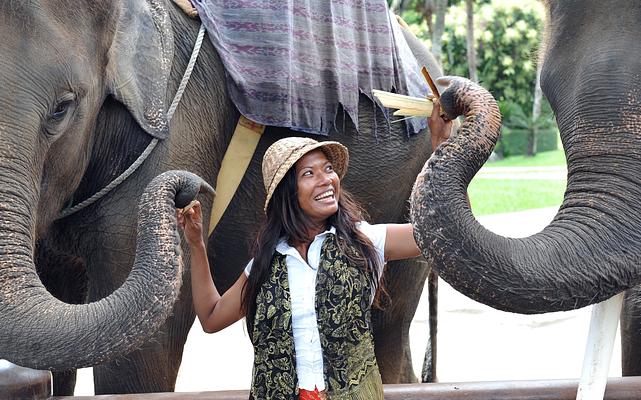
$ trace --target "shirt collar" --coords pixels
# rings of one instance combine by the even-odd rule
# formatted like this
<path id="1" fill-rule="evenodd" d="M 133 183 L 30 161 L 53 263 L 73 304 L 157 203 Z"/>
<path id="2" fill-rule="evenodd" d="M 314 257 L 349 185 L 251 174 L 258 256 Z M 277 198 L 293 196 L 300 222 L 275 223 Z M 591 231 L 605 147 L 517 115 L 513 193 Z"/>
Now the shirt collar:
<path id="1" fill-rule="evenodd" d="M 286 237 L 281 237 L 276 247 L 276 251 L 283 255 L 293 255 L 298 254 L 296 249 L 289 245 Z M 323 241 L 328 234 L 336 234 L 336 228 L 332 226 L 329 229 L 315 236 L 314 241 L 320 240 Z"/>

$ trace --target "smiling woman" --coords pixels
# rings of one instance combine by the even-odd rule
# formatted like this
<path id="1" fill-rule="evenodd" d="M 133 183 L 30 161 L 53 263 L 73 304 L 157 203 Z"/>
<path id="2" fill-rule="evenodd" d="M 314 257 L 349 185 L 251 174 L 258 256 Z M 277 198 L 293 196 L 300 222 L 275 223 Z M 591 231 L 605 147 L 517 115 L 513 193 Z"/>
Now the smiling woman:
<path id="1" fill-rule="evenodd" d="M 256 240 L 252 259 L 234 285 L 221 296 L 213 283 L 202 238 L 202 217 L 199 203 L 177 217 L 192 251 L 192 284 L 194 307 L 204 330 L 212 333 L 225 328 L 245 316 L 254 350 L 254 370 L 251 391 L 252 398 L 312 398 L 383 399 L 382 382 L 375 355 L 370 309 L 378 304 L 378 297 L 383 291 L 379 283 L 386 261 L 419 256 L 411 224 L 368 224 L 361 208 L 340 185 L 346 172 L 349 157 L 347 148 L 334 141 L 319 142 L 305 137 L 289 137 L 277 141 L 268 148 L 261 163 L 266 196 L 264 208 L 266 215 Z M 451 124 L 445 121 L 435 124 L 433 120 L 441 119 L 436 112 L 430 123 L 437 145 L 449 136 Z"/>
<path id="2" fill-rule="evenodd" d="M 129 0 L 95 1 L 51 0 L 17 1 L 0 1 L 0 263 L 0 357 L 24 366 L 54 369 L 54 395 L 73 395 L 73 369 L 95 364 L 96 394 L 173 391 L 188 331 L 194 317 L 190 285 L 180 286 L 191 270 L 185 252 L 177 251 L 173 207 L 142 207 L 145 213 L 138 214 L 139 199 L 153 178 L 170 169 L 188 170 L 214 184 L 220 176 L 220 166 L 232 137 L 244 99 L 231 94 L 243 92 L 226 67 L 225 57 L 239 52 L 218 52 L 228 46 L 206 39 L 197 58 L 191 56 L 203 22 L 188 17 L 169 0 Z M 378 13 L 340 6 L 353 16 L 349 27 L 318 22 L 330 32 L 346 32 L 340 37 L 355 44 L 347 63 L 364 61 L 368 66 L 355 74 L 342 70 L 324 74 L 338 64 L 306 63 L 313 80 L 293 88 L 305 97 L 291 97 L 287 67 L 280 87 L 274 86 L 272 70 L 281 71 L 283 66 L 258 64 L 257 105 L 275 97 L 271 91 L 276 89 L 292 101 L 282 108 L 296 110 L 309 104 L 296 98 L 309 98 L 332 115 L 315 112 L 322 137 L 344 143 L 357 167 L 342 185 L 354 191 L 376 221 L 406 221 L 408 198 L 414 178 L 431 152 L 429 132 L 408 129 L 405 123 L 389 125 L 368 96 L 371 88 L 386 90 L 408 86 L 394 60 L 428 65 L 431 75 L 442 75 L 438 66 L 422 43 L 410 43 L 410 49 L 392 47 L 393 39 L 405 37 L 394 33 L 384 0 L 371 0 Z M 250 257 L 247 240 L 264 211 L 259 159 L 270 144 L 283 137 L 296 135 L 287 123 L 279 127 L 271 126 L 261 137 L 246 176 L 208 243 L 212 265 L 225 264 L 216 269 L 218 287 L 224 292 L 237 280 Z M 417 260 L 407 260 L 390 269 L 390 297 L 399 299 L 373 323 L 383 380 L 396 383 L 414 380 L 407 340 L 410 316 L 414 313 L 429 266 Z M 307 60 L 308 42 L 297 43 L 296 26 L 274 33 L 285 40 L 274 43 L 267 34 L 262 48 L 269 50 L 277 43 L 281 55 L 296 54 L 299 60 Z M 70 215 L 67 211 L 102 192 L 120 174 L 133 170 L 132 164 L 140 167 L 99 202 Z M 171 105 L 191 61 L 195 61 L 192 78 L 177 109 Z M 348 99 L 353 112 L 339 125 L 338 98 Z M 337 2 L 306 2 L 304 9 L 331 11 Z M 142 226 L 154 232 L 144 244 L 138 231 L 139 215 L 152 222 Z M 240 11 L 250 33 L 260 19 L 255 14 Z M 206 224 L 209 220 L 212 198 L 201 198 Z M 291 8 L 287 2 L 277 3 L 283 21 L 296 20 L 283 13 Z M 327 97 L 319 89 L 342 83 Z M 371 43 L 380 43 L 387 50 L 373 54 Z M 252 38 L 247 52 L 261 57 Z M 144 248 L 145 255 L 136 262 L 137 246 Z M 377 185 L 370 185 L 370 171 L 376 171 Z M 141 286 L 129 278 L 130 273 L 146 282 Z M 143 164 L 135 163 L 141 154 L 150 155 Z M 207 1 L 221 9 L 228 2 Z M 331 42 L 327 47 L 328 54 L 336 52 Z M 341 75 L 355 82 L 346 86 Z M 362 26 L 378 27 L 364 33 Z M 151 153 L 150 142 L 158 144 Z"/>

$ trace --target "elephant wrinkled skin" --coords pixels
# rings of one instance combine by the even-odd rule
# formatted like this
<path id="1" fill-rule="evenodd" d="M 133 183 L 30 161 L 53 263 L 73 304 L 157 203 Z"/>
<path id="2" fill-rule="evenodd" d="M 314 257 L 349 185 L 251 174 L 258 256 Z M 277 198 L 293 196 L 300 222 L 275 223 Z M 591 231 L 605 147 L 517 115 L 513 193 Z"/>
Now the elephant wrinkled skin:
<path id="1" fill-rule="evenodd" d="M 548 15 L 547 37 L 543 47 L 541 86 L 555 113 L 568 163 L 567 191 L 557 215 L 543 231 L 528 238 L 517 239 L 501 237 L 486 230 L 475 220 L 465 199 L 467 185 L 489 155 L 499 134 L 500 118 L 495 101 L 483 89 L 463 79 L 450 79 L 451 85 L 443 95 L 443 108 L 451 115 L 466 115 L 457 137 L 437 149 L 417 180 L 411 201 L 411 217 L 415 225 L 415 234 L 424 254 L 443 278 L 459 291 L 476 300 L 501 310 L 523 313 L 539 313 L 573 309 L 600 302 L 641 282 L 641 215 L 639 208 L 641 189 L 641 80 L 641 3 L 625 1 L 567 0 L 548 0 L 546 4 Z M 622 318 L 623 374 L 638 376 L 641 372 L 641 317 L 638 287 L 627 292 Z"/>
<path id="2" fill-rule="evenodd" d="M 199 25 L 167 0 L 54 0 L 0 1 L 0 174 L 0 282 L 0 357 L 26 366 L 56 370 L 55 394 L 71 393 L 74 379 L 70 369 L 97 364 L 94 370 L 96 393 L 159 392 L 173 390 L 186 336 L 194 320 L 189 285 L 183 285 L 172 309 L 167 309 L 168 297 L 156 298 L 148 283 L 154 280 L 131 269 L 135 256 L 135 245 L 150 252 L 150 244 L 136 239 L 136 205 L 144 187 L 155 176 L 170 169 L 189 170 L 213 184 L 239 114 L 226 95 L 225 72 L 212 44 L 206 40 L 185 94 L 170 124 L 165 114 L 187 64 Z M 390 133 L 380 129 L 376 135 L 373 126 L 387 126 L 368 98 L 361 96 L 359 134 L 348 120 L 346 132 L 332 133 L 329 138 L 348 145 L 352 162 L 345 184 L 367 208 L 374 222 L 401 222 L 407 219 L 407 202 L 413 181 L 430 152 L 430 135 L 421 134 L 408 137 L 402 124 L 393 124 Z M 248 260 L 248 238 L 252 237 L 261 214 L 262 188 L 259 161 L 268 145 L 292 131 L 268 127 L 236 195 L 209 242 L 210 261 L 220 290 L 230 287 Z M 411 260 L 390 267 L 386 277 L 393 302 L 385 312 L 375 313 L 376 352 L 385 382 L 415 381 L 408 346 L 408 332 L 427 272 L 426 262 Z M 126 169 L 144 149 L 152 137 L 163 139 L 139 170 L 99 202 L 67 218 L 56 219 L 62 209 L 90 197 Z M 144 317 L 151 309 L 169 316 L 159 330 L 152 327 L 142 333 L 131 326 L 130 314 Z M 166 224 L 155 234 L 174 237 L 173 225 Z M 144 344 L 132 353 L 124 343 L 143 340 Z M 418 50 L 421 65 L 429 62 L 426 50 Z M 63 302 L 50 297 L 35 274 L 36 268 L 47 290 Z M 210 197 L 202 201 L 206 213 L 211 207 Z M 136 263 L 150 262 L 144 257 Z"/>

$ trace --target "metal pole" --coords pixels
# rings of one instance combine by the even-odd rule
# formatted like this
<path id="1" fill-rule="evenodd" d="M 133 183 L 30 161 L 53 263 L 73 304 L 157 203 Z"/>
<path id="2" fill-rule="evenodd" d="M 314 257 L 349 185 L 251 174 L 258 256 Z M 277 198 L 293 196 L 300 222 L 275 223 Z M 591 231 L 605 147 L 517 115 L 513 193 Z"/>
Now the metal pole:
<path id="1" fill-rule="evenodd" d="M 623 292 L 601 303 L 594 305 L 593 307 L 581 378 L 579 384 L 576 400 L 602 400 L 604 395 L 614 342 L 618 325 L 623 299 Z"/>

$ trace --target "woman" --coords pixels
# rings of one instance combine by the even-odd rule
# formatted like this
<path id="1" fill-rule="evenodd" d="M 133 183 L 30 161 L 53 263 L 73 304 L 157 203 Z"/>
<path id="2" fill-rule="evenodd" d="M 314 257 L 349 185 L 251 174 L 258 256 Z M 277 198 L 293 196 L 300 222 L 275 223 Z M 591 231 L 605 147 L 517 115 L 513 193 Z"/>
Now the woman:
<path id="1" fill-rule="evenodd" d="M 253 259 L 232 287 L 221 297 L 212 280 L 203 239 L 201 209 L 199 203 L 184 214 L 178 212 L 178 221 L 191 250 L 191 276 L 194 308 L 205 332 L 216 332 L 247 316 L 247 323 L 254 349 L 254 368 L 251 395 L 253 399 L 383 399 L 382 383 L 375 359 L 370 317 L 370 309 L 380 291 L 378 284 L 386 261 L 420 256 L 411 224 L 387 224 L 371 225 L 363 221 L 361 209 L 341 187 L 340 182 L 347 170 L 348 150 L 337 142 L 318 142 L 308 138 L 291 137 L 277 141 L 265 153 L 262 169 L 266 191 L 265 218 L 256 241 Z M 429 120 L 433 149 L 450 136 L 451 122 L 439 117 L 439 101 L 435 101 L 433 113 Z"/>

